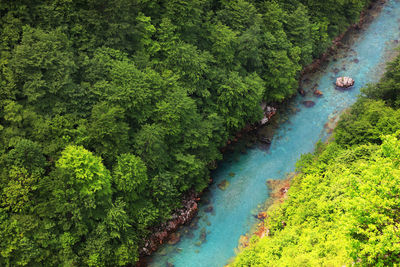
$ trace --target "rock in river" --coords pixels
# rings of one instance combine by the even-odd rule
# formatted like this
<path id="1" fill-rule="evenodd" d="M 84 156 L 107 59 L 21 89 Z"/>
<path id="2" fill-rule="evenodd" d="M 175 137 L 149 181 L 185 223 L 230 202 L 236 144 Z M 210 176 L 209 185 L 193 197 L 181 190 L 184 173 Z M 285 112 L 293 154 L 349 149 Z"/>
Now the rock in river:
<path id="1" fill-rule="evenodd" d="M 323 95 L 323 93 L 319 90 L 315 90 L 313 94 L 314 94 L 314 95 L 319 97 Z"/>
<path id="2" fill-rule="evenodd" d="M 306 101 L 304 101 L 302 102 L 304 106 L 308 107 L 309 108 L 314 106 L 315 104 L 315 102 L 310 100 Z"/>
<path id="3" fill-rule="evenodd" d="M 336 79 L 336 86 L 343 88 L 347 88 L 353 86 L 354 84 L 354 80 L 352 78 L 348 77 L 340 77 Z"/>
<path id="4" fill-rule="evenodd" d="M 218 188 L 221 190 L 225 190 L 229 185 L 229 182 L 227 180 L 223 180 L 222 182 L 218 184 Z"/>
<path id="5" fill-rule="evenodd" d="M 209 213 L 213 211 L 213 206 L 211 205 L 209 206 L 207 206 L 204 210 L 204 212 Z"/>
<path id="6" fill-rule="evenodd" d="M 305 96 L 306 94 L 306 92 L 301 88 L 299 88 L 298 91 L 301 96 Z"/>
<path id="7" fill-rule="evenodd" d="M 260 142 L 267 144 L 271 144 L 271 139 L 265 136 L 260 136 L 259 138 Z"/>
<path id="8" fill-rule="evenodd" d="M 171 233 L 169 237 L 169 239 L 168 244 L 173 245 L 179 242 L 180 240 L 180 234 L 178 233 Z"/>

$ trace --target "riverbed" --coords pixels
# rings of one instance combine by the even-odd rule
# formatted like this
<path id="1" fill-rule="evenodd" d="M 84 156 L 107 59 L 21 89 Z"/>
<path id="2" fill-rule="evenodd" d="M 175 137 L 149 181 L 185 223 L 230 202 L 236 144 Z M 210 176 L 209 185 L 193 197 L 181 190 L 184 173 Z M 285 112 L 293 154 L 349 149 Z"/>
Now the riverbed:
<path id="1" fill-rule="evenodd" d="M 328 137 L 337 118 L 341 111 L 347 108 L 356 101 L 362 87 L 369 83 L 377 82 L 383 73 L 386 62 L 393 57 L 400 38 L 400 0 L 390 0 L 385 3 L 381 11 L 376 16 L 372 22 L 347 41 L 348 48 L 340 50 L 336 56 L 318 72 L 305 78 L 303 86 L 308 93 L 305 97 L 299 96 L 292 101 L 285 113 L 280 112 L 281 121 L 276 131 L 269 149 L 256 146 L 245 151 L 227 153 L 217 169 L 212 175 L 214 182 L 202 197 L 198 214 L 190 225 L 182 227 L 178 232 L 181 237 L 180 242 L 174 245 L 164 245 L 153 255 L 150 266 L 201 267 L 224 266 L 234 255 L 240 236 L 246 234 L 257 221 L 256 215 L 258 210 L 269 196 L 266 181 L 270 179 L 283 179 L 295 170 L 295 164 L 302 154 L 312 152 L 316 143 L 320 140 L 324 140 Z M 351 89 L 343 91 L 335 89 L 334 81 L 340 76 L 349 76 L 355 80 L 355 85 Z M 312 91 L 315 86 L 323 93 L 322 97 L 313 96 Z M 316 104 L 309 108 L 304 105 L 304 101 L 312 101 Z M 225 181 L 226 188 L 217 186 Z"/>

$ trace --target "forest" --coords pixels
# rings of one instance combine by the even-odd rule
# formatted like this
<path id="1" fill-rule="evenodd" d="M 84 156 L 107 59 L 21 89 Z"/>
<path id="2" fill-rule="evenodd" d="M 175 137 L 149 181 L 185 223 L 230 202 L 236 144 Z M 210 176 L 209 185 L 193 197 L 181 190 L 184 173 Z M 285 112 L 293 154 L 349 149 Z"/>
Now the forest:
<path id="1" fill-rule="evenodd" d="M 0 266 L 123 266 L 138 261 L 138 252 L 151 228 L 169 219 L 174 210 L 180 207 L 182 197 L 190 191 L 201 192 L 208 184 L 210 171 L 222 157 L 220 148 L 245 125 L 255 123 L 263 117 L 260 102 L 279 103 L 296 94 L 300 71 L 331 46 L 331 41 L 359 18 L 361 11 L 368 6 L 370 0 L 172 0 L 168 1 L 158 0 L 17 0 L 0 1 Z M 398 124 L 389 124 L 400 114 L 393 108 L 400 103 L 394 96 L 390 77 L 379 85 L 382 90 L 370 92 L 371 97 L 385 99 L 378 102 L 364 101 L 351 111 L 360 114 L 368 124 L 352 124 L 356 117 L 349 115 L 341 123 L 335 143 L 330 144 L 321 155 L 309 156 L 302 161 L 312 165 L 301 170 L 317 181 L 324 172 L 331 173 L 338 170 L 326 167 L 331 153 L 342 160 L 335 163 L 354 176 L 381 168 L 380 162 L 385 162 L 388 175 L 395 175 L 396 137 L 380 135 L 394 132 Z M 396 251 L 371 255 L 364 242 L 375 231 L 388 231 L 388 238 L 393 238 L 388 227 L 393 226 L 396 209 L 394 203 L 386 207 L 387 214 L 369 214 L 371 220 L 388 219 L 372 231 L 366 221 L 354 221 L 358 228 L 350 229 L 356 239 L 348 239 L 350 245 L 363 251 L 369 261 L 395 257 Z M 352 169 L 369 159 L 357 157 L 359 151 L 367 151 L 376 164 L 367 169 Z M 237 262 L 262 260 L 263 255 L 251 259 L 249 250 Z M 277 222 L 270 222 L 274 234 L 283 233 Z M 370 107 L 384 115 L 373 122 Z M 323 210 L 341 213 L 327 202 Z M 346 123 L 355 129 L 343 127 Z M 290 192 L 295 195 L 296 185 Z"/>
<path id="2" fill-rule="evenodd" d="M 300 174 L 295 177 L 288 192 L 288 198 L 281 204 L 271 209 L 265 224 L 269 231 L 269 236 L 261 239 L 254 235 L 249 247 L 236 258 L 232 266 L 397 266 L 400 262 L 400 223 L 399 219 L 400 209 L 400 160 L 400 56 L 390 64 L 383 79 L 377 84 L 363 89 L 363 95 L 352 108 L 342 116 L 330 142 L 318 144 L 315 153 L 303 155 L 297 167 Z"/>

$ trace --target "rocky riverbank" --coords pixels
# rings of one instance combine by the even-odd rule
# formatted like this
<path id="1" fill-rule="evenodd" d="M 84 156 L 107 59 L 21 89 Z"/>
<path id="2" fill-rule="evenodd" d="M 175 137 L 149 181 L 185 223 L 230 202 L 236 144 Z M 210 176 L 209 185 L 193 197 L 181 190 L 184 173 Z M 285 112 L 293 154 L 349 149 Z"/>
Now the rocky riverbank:
<path id="1" fill-rule="evenodd" d="M 155 228 L 151 229 L 152 234 L 144 241 L 144 245 L 139 252 L 142 259 L 138 263 L 136 266 L 147 266 L 143 258 L 152 254 L 161 245 L 166 242 L 173 244 L 179 242 L 179 236 L 174 234 L 178 227 L 187 223 L 197 214 L 198 207 L 197 203 L 200 199 L 198 194 L 194 192 L 190 192 L 182 201 L 182 207 L 173 214 L 170 220 L 166 222 Z"/>
<path id="2" fill-rule="evenodd" d="M 248 246 L 251 238 L 254 234 L 260 238 L 262 238 L 269 235 L 269 231 L 264 221 L 270 214 L 272 210 L 279 206 L 285 199 L 287 195 L 290 185 L 291 180 L 295 177 L 296 173 L 290 173 L 285 179 L 281 180 L 269 180 L 266 182 L 270 192 L 270 196 L 264 204 L 258 213 L 253 216 L 260 220 L 246 235 L 242 235 L 239 240 L 238 245 L 236 252 L 240 252 L 240 251 Z"/>

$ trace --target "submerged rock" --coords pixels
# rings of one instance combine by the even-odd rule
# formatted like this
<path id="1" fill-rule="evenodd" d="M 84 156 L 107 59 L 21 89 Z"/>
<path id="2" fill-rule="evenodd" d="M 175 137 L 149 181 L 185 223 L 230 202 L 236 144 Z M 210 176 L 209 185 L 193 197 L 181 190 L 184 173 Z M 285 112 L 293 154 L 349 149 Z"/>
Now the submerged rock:
<path id="1" fill-rule="evenodd" d="M 213 211 L 213 206 L 211 205 L 207 207 L 204 209 L 204 212 L 209 213 Z"/>
<path id="2" fill-rule="evenodd" d="M 314 95 L 319 97 L 323 95 L 323 93 L 319 90 L 315 90 L 313 94 L 314 94 Z"/>
<path id="3" fill-rule="evenodd" d="M 203 243 L 206 241 L 207 233 L 205 228 L 202 228 L 200 232 L 199 240 Z"/>
<path id="4" fill-rule="evenodd" d="M 190 222 L 189 227 L 191 229 L 197 229 L 198 227 L 198 225 L 199 217 L 196 217 Z"/>
<path id="5" fill-rule="evenodd" d="M 194 243 L 196 247 L 197 246 L 201 246 L 203 242 L 202 241 L 198 241 Z"/>
<path id="6" fill-rule="evenodd" d="M 267 144 L 271 144 L 271 139 L 265 136 L 260 136 L 259 141 L 260 139 L 260 142 Z"/>
<path id="7" fill-rule="evenodd" d="M 340 77 L 336 79 L 336 86 L 340 87 L 341 88 L 347 88 L 353 86 L 355 82 L 354 81 L 352 78 L 348 77 Z"/>
<path id="8" fill-rule="evenodd" d="M 168 244 L 173 245 L 174 245 L 180 241 L 180 234 L 178 233 L 171 233 L 169 237 L 169 239 Z"/>
<path id="9" fill-rule="evenodd" d="M 252 148 L 254 146 L 254 142 L 248 142 L 245 144 L 246 148 Z"/>
<path id="10" fill-rule="evenodd" d="M 167 255 L 167 250 L 168 249 L 164 248 L 163 249 L 159 251 L 159 255 L 163 256 Z"/>
<path id="11" fill-rule="evenodd" d="M 206 196 L 202 198 L 202 204 L 207 205 L 211 203 L 211 201 L 209 197 L 210 196 Z"/>
<path id="12" fill-rule="evenodd" d="M 229 185 L 229 182 L 227 180 L 223 180 L 222 182 L 217 185 L 219 189 L 224 191 Z"/>
<path id="13" fill-rule="evenodd" d="M 309 108 L 314 106 L 315 104 L 315 102 L 310 100 L 306 101 L 304 101 L 301 103 L 305 106 Z"/>

